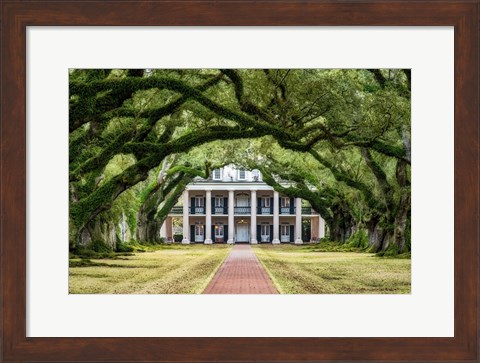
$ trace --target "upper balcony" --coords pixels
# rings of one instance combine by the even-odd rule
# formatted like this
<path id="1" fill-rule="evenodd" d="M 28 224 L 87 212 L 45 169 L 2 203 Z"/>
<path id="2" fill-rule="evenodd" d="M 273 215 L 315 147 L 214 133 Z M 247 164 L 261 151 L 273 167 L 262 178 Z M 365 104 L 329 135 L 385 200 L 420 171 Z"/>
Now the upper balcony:
<path id="1" fill-rule="evenodd" d="M 195 215 L 195 214 L 199 215 L 198 214 L 202 215 L 206 213 L 205 208 L 204 206 L 191 206 L 190 209 L 190 214 Z"/>
<path id="2" fill-rule="evenodd" d="M 271 207 L 263 207 L 259 206 L 257 209 L 257 215 L 273 215 L 273 206 Z"/>
<path id="3" fill-rule="evenodd" d="M 234 206 L 234 215 L 251 215 L 252 210 L 251 206 Z M 206 208 L 202 206 L 189 206 L 189 215 L 206 215 Z M 212 215 L 228 215 L 228 206 L 213 206 L 211 210 Z M 257 215 L 272 216 L 273 214 L 273 206 L 269 207 L 263 207 L 259 206 L 257 209 Z M 296 211 L 296 208 L 292 206 L 288 207 L 279 207 L 279 215 L 295 215 Z M 171 209 L 170 214 L 177 215 L 183 215 L 183 206 L 175 206 Z M 302 215 L 314 215 L 319 214 L 310 207 L 302 207 Z"/>
<path id="4" fill-rule="evenodd" d="M 170 214 L 181 215 L 183 214 L 183 207 L 181 206 L 176 206 L 172 207 L 172 208 L 170 212 Z"/>
<path id="5" fill-rule="evenodd" d="M 290 206 L 286 207 L 280 207 L 279 212 L 280 215 L 294 215 L 295 213 L 296 208 L 293 206 Z"/>
<path id="6" fill-rule="evenodd" d="M 243 206 L 239 207 L 234 207 L 234 214 L 237 215 L 250 215 L 251 213 L 251 208 L 250 206 L 246 207 L 247 206 Z"/>
<path id="7" fill-rule="evenodd" d="M 313 208 L 309 207 L 302 207 L 302 215 L 318 215 L 318 214 Z"/>
<path id="8" fill-rule="evenodd" d="M 212 209 L 212 214 L 215 215 L 228 215 L 228 207 L 224 206 L 214 206 Z"/>

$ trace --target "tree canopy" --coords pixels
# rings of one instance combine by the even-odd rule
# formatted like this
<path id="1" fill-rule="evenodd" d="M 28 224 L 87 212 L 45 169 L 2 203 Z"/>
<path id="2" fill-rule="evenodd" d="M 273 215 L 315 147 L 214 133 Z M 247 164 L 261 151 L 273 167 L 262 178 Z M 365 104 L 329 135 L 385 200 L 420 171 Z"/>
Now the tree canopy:
<path id="1" fill-rule="evenodd" d="M 135 70 L 106 69 L 98 70 L 75 69 L 70 71 L 69 95 L 70 165 L 70 243 L 72 247 L 88 239 L 116 238 L 119 220 L 128 221 L 130 238 L 150 243 L 159 240 L 159 229 L 169 211 L 190 181 L 197 176 L 207 177 L 213 168 L 232 163 L 263 171 L 264 181 L 280 192 L 308 200 L 326 221 L 331 239 L 342 242 L 361 232 L 366 232 L 371 250 L 402 252 L 410 249 L 410 71 L 397 69 L 356 70 L 352 69 L 245 69 Z"/>

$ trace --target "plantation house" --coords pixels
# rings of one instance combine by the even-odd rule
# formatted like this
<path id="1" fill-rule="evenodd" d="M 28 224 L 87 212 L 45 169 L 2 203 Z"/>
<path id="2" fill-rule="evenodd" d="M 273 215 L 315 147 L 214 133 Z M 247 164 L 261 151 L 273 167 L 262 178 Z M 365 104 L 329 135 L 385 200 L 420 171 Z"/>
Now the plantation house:
<path id="1" fill-rule="evenodd" d="M 193 243 L 254 243 L 292 243 L 299 244 L 316 240 L 325 236 L 325 222 L 321 216 L 310 207 L 302 204 L 302 199 L 289 197 L 281 195 L 268 185 L 262 181 L 262 174 L 257 170 L 250 171 L 230 165 L 219 169 L 215 169 L 208 179 L 197 178 L 187 186 L 182 198 L 182 205 L 173 207 L 163 225 L 161 231 L 161 236 L 167 241 L 173 241 L 174 237 L 173 218 L 183 218 L 183 236 L 182 243 L 186 244 Z"/>

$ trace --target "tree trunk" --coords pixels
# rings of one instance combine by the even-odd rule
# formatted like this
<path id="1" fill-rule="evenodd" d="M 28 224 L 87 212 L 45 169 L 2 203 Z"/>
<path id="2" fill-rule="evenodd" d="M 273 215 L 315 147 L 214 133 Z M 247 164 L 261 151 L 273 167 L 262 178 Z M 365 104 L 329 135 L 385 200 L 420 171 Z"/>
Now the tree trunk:
<path id="1" fill-rule="evenodd" d="M 386 231 L 378 225 L 380 220 L 379 216 L 375 216 L 370 219 L 367 223 L 368 237 L 369 241 L 369 245 L 370 251 L 376 253 L 382 251 L 386 248 L 385 244 L 388 240 Z"/>
<path id="2" fill-rule="evenodd" d="M 407 164 L 403 161 L 399 161 L 397 165 L 396 174 L 397 181 L 401 189 L 401 193 L 396 214 L 395 216 L 393 241 L 399 253 L 404 253 L 406 246 L 405 234 L 407 226 L 407 221 L 409 217 L 411 201 L 411 195 L 410 188 L 406 185 L 408 184 L 407 175 Z"/>
<path id="3" fill-rule="evenodd" d="M 151 220 L 144 220 L 140 223 L 137 223 L 136 234 L 136 240 L 141 243 L 151 243 L 160 242 L 160 229 L 163 222 L 159 224 L 159 221 Z"/>
<path id="4" fill-rule="evenodd" d="M 333 216 L 332 220 L 329 224 L 330 234 L 330 239 L 337 242 L 344 243 L 351 235 L 353 231 L 354 227 L 354 222 L 350 214 L 341 206 L 334 209 L 332 207 L 332 212 Z"/>
<path id="5" fill-rule="evenodd" d="M 117 234 L 116 225 L 113 221 L 109 220 L 105 221 L 103 218 L 99 218 L 89 223 L 82 231 L 81 236 L 82 244 L 87 244 L 93 241 L 100 241 L 109 246 L 114 250 L 116 249 L 117 238 Z"/>
<path id="6" fill-rule="evenodd" d="M 395 219 L 394 230 L 394 243 L 398 250 L 398 253 L 403 253 L 406 249 L 406 241 L 405 232 L 406 232 L 408 216 L 410 212 L 410 195 L 404 193 L 401 197 L 399 208 Z"/>

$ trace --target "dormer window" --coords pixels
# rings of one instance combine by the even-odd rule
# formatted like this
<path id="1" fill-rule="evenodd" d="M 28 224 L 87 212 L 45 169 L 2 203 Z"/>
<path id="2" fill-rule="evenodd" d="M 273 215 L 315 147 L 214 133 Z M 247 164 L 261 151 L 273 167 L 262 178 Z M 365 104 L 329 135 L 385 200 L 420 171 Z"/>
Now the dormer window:
<path id="1" fill-rule="evenodd" d="M 238 170 L 238 180 L 246 180 L 246 170 L 242 168 Z"/>
<path id="2" fill-rule="evenodd" d="M 260 171 L 255 169 L 255 170 L 252 171 L 252 175 L 253 181 L 260 181 Z"/>
<path id="3" fill-rule="evenodd" d="M 213 174 L 213 180 L 221 180 L 221 169 L 214 169 Z"/>

